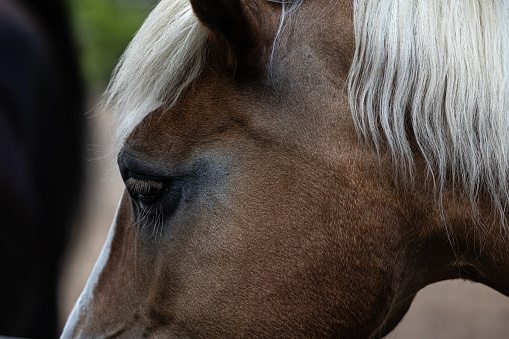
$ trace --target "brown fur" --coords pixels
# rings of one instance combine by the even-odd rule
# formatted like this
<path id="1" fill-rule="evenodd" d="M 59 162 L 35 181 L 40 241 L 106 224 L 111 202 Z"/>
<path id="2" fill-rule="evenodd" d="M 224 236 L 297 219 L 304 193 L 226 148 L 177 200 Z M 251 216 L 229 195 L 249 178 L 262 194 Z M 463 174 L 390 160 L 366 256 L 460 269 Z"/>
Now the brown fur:
<path id="1" fill-rule="evenodd" d="M 138 214 L 126 194 L 120 208 L 111 256 L 95 290 L 88 317 L 83 316 L 75 333 L 81 335 L 232 338 L 318 338 L 331 337 L 362 338 L 382 336 L 392 330 L 405 313 L 418 290 L 433 282 L 454 278 L 465 278 L 482 282 L 509 296 L 509 258 L 489 203 L 481 204 L 479 221 L 487 228 L 485 234 L 477 234 L 469 201 L 460 192 L 446 191 L 443 203 L 448 224 L 446 228 L 430 182 L 426 181 L 426 169 L 417 153 L 417 179 L 414 187 L 397 180 L 389 154 L 378 155 L 358 143 L 344 90 L 349 66 L 353 54 L 352 1 L 339 1 L 333 9 L 327 8 L 329 0 L 305 2 L 282 39 L 272 68 L 247 79 L 233 79 L 227 67 L 212 56 L 202 76 L 170 111 L 154 112 L 145 119 L 129 137 L 121 155 L 135 157 L 145 167 L 184 177 L 183 197 L 175 213 L 164 220 L 164 227 L 159 236 L 151 237 L 151 228 L 133 224 Z"/>

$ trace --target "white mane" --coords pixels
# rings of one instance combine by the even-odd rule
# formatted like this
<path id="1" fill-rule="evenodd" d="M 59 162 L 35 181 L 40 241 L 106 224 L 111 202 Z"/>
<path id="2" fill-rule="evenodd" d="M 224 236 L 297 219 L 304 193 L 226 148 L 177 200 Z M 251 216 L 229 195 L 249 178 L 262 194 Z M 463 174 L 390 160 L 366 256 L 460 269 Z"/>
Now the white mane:
<path id="1" fill-rule="evenodd" d="M 162 0 L 150 14 L 131 42 L 117 65 L 105 95 L 105 106 L 113 110 L 115 120 L 116 134 L 115 138 L 118 148 L 122 145 L 125 139 L 132 131 L 147 115 L 165 104 L 173 105 L 181 93 L 201 74 L 207 51 L 207 33 L 198 21 L 192 10 L 189 0 Z"/>
<path id="2" fill-rule="evenodd" d="M 441 194 L 446 180 L 462 183 L 474 206 L 482 188 L 490 195 L 502 218 L 509 201 L 509 2 L 504 0 L 435 1 L 413 0 L 355 0 L 355 21 L 356 51 L 350 73 L 349 86 L 350 104 L 359 133 L 379 151 L 383 146 L 389 149 L 397 165 L 412 177 L 413 158 L 410 139 L 414 138 L 432 173 Z"/>

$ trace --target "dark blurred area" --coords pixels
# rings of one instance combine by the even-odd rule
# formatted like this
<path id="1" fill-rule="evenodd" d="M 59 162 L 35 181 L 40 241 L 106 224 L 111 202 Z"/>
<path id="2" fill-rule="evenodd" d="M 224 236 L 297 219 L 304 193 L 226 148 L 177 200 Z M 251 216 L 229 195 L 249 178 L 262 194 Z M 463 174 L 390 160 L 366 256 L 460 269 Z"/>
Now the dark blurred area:
<path id="1" fill-rule="evenodd" d="M 72 223 L 72 219 L 80 200 L 84 141 L 83 88 L 65 4 L 58 0 L 0 0 L 0 240 L 0 265 L 1 269 L 0 296 L 0 335 L 30 338 L 57 338 L 57 286 L 61 258 L 64 252 Z"/>

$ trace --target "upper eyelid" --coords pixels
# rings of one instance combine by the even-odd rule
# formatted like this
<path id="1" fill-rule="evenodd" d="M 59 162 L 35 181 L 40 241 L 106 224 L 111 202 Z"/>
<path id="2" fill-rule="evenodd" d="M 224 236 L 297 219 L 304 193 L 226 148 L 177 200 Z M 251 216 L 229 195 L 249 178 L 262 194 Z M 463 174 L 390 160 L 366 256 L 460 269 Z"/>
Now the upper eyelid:
<path id="1" fill-rule="evenodd" d="M 118 156 L 118 163 L 121 174 L 124 179 L 131 177 L 133 177 L 139 180 L 154 180 L 156 181 L 171 177 L 172 171 L 168 171 L 167 165 L 161 166 L 144 159 L 137 155 L 134 155 L 129 152 L 122 150 Z"/>

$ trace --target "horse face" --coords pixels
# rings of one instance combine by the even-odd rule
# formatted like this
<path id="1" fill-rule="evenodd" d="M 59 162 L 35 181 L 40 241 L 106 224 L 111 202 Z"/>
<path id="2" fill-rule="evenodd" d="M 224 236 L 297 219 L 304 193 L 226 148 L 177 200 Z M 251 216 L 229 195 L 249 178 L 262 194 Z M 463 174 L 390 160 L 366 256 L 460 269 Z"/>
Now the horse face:
<path id="1" fill-rule="evenodd" d="M 277 80 L 268 80 L 250 58 L 237 58 L 245 73 L 233 81 L 230 65 L 211 57 L 196 83 L 184 92 L 175 106 L 151 113 L 131 132 L 118 157 L 119 166 L 126 188 L 103 258 L 83 296 L 67 333 L 78 336 L 251 337 L 369 336 L 384 319 L 395 290 L 394 281 L 400 267 L 386 264 L 399 252 L 399 239 L 394 226 L 398 220 L 384 189 L 365 179 L 379 162 L 376 157 L 364 154 L 365 160 L 353 170 L 357 144 L 345 97 L 328 95 L 342 85 L 340 68 L 334 76 L 322 72 L 320 50 L 302 61 L 299 57 L 310 45 L 304 45 L 301 49 L 273 64 Z M 245 47 L 235 45 L 228 48 L 238 57 L 247 52 Z M 225 34 L 215 40 L 228 44 L 236 43 L 235 37 Z M 307 37 L 305 25 L 298 36 Z M 316 29 L 309 34 L 321 34 Z"/>

